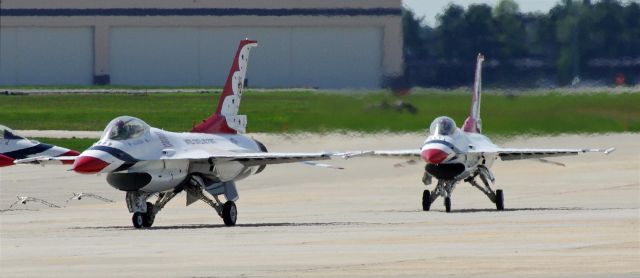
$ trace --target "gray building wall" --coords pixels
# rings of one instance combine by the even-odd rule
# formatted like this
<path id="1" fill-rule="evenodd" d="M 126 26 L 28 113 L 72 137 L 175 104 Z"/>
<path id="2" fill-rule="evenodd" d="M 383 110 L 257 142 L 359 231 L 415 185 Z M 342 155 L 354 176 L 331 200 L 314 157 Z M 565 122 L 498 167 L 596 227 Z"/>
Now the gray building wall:
<path id="1" fill-rule="evenodd" d="M 329 87 L 337 88 L 346 87 L 376 87 L 382 75 L 381 32 L 379 28 L 364 27 L 352 28 L 175 28 L 139 28 L 123 27 L 111 29 L 111 83 L 137 85 L 153 84 L 160 85 L 186 84 L 193 85 L 217 85 L 224 81 L 239 40 L 245 37 L 258 40 L 260 46 L 252 50 L 249 66 L 248 78 L 251 85 L 263 87 Z"/>
<path id="2" fill-rule="evenodd" d="M 37 27 L 10 27 L 8 28 L 0 28 L 0 84 L 9 85 L 40 84 L 62 85 L 67 84 L 91 84 L 93 77 L 93 28 L 85 27 L 57 28 Z"/>
<path id="3" fill-rule="evenodd" d="M 252 0 L 232 1 L 180 1 L 142 0 L 138 1 L 58 0 L 4 0 L 0 20 L 0 85 L 40 84 L 93 84 L 189 86 L 222 85 L 239 40 L 244 38 L 257 39 L 260 46 L 252 51 L 248 76 L 251 87 L 265 87 L 373 88 L 379 86 L 383 77 L 402 74 L 402 39 L 400 11 L 401 0 L 371 0 L 333 1 L 287 0 L 265 1 Z"/>

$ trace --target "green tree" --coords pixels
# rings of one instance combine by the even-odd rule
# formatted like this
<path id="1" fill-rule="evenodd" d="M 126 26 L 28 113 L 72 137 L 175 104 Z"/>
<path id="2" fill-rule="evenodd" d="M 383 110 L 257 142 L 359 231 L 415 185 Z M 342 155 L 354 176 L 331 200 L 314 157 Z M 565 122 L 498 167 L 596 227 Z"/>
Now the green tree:
<path id="1" fill-rule="evenodd" d="M 525 42 L 526 36 L 522 15 L 516 2 L 512 0 L 501 0 L 494 9 L 494 17 L 496 22 L 497 40 L 499 44 L 498 58 L 505 61 L 516 58 L 524 57 L 526 54 L 526 46 Z"/>
<path id="2" fill-rule="evenodd" d="M 485 4 L 471 4 L 465 13 L 464 18 L 466 22 L 466 37 L 469 41 L 470 48 L 470 52 L 464 54 L 466 59 L 473 59 L 477 53 L 483 53 L 490 57 L 495 57 L 497 53 L 498 42 L 496 36 L 497 33 L 495 23 L 492 17 L 492 8 Z"/>
<path id="3" fill-rule="evenodd" d="M 438 14 L 437 19 L 438 25 L 435 30 L 434 53 L 437 56 L 448 60 L 452 60 L 464 56 L 465 53 L 469 53 L 469 45 L 466 39 L 467 34 L 466 29 L 466 22 L 464 16 L 464 10 L 462 6 L 451 4 L 447 6 L 442 14 Z"/>
<path id="4" fill-rule="evenodd" d="M 408 9 L 404 9 L 402 18 L 403 32 L 403 39 L 405 56 L 412 59 L 419 59 L 425 57 L 427 53 L 426 43 L 422 34 L 424 29 L 422 22 L 424 18 L 418 18 L 412 10 Z"/>

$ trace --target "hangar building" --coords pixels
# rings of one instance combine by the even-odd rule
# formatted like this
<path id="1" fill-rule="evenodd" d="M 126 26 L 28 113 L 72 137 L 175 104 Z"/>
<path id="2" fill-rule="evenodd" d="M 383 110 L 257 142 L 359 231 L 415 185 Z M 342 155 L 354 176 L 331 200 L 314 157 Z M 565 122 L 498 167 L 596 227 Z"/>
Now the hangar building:
<path id="1" fill-rule="evenodd" d="M 401 0 L 216 0 L 2 0 L 0 10 L 0 85 L 85 85 L 98 84 L 164 86 L 219 86 L 223 84 L 239 40 L 244 38 L 257 39 L 260 45 L 252 51 L 248 75 L 249 84 L 254 87 L 378 88 L 384 77 L 399 75 L 403 70 L 402 51 Z"/>

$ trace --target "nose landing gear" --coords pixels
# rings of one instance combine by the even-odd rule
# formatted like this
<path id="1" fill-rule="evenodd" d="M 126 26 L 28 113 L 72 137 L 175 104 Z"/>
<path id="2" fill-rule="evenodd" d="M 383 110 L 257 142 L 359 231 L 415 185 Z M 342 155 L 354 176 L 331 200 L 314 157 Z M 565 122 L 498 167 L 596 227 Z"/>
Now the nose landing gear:
<path id="1" fill-rule="evenodd" d="M 454 189 L 457 182 L 456 180 L 438 180 L 438 182 L 435 189 L 431 193 L 428 189 L 423 191 L 422 205 L 423 211 L 429 211 L 432 203 L 441 195 L 444 199 L 444 204 L 446 213 L 451 211 L 451 195 Z"/>

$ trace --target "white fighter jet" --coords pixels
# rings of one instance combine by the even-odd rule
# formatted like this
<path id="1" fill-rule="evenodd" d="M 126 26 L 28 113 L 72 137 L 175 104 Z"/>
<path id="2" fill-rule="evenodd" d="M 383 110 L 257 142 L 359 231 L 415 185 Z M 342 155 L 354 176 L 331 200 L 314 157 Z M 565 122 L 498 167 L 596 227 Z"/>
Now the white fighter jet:
<path id="1" fill-rule="evenodd" d="M 201 199 L 214 208 L 227 226 L 235 225 L 237 217 L 237 209 L 235 203 L 239 198 L 235 182 L 263 171 L 268 164 L 303 162 L 314 165 L 312 161 L 329 159 L 332 154 L 323 152 L 311 153 L 269 153 L 263 144 L 247 136 L 243 135 L 247 121 L 246 116 L 238 114 L 250 50 L 257 45 L 257 41 L 241 40 L 215 113 L 193 128 L 191 132 L 179 133 L 171 132 L 152 127 L 138 118 L 123 116 L 114 119 L 107 126 L 98 142 L 77 157 L 73 165 L 73 171 L 84 174 L 92 174 L 105 173 L 107 181 L 112 187 L 126 192 L 126 200 L 129 211 L 133 213 L 132 222 L 136 228 L 149 227 L 153 224 L 156 214 L 175 196 L 182 191 L 187 191 L 187 205 Z M 56 158 L 47 158 L 35 161 L 23 160 L 18 163 L 45 163 Z M 154 195 L 159 196 L 154 202 L 146 202 Z M 226 202 L 220 200 L 219 195 L 224 195 Z M 315 166 L 328 167 L 324 163 Z M 205 192 L 212 196 L 213 200 L 208 197 Z"/>
<path id="2" fill-rule="evenodd" d="M 491 185 L 495 180 L 494 176 L 489 169 L 497 158 L 505 161 L 525 159 L 537 159 L 543 162 L 563 165 L 543 158 L 550 157 L 576 155 L 589 152 L 602 152 L 606 154 L 612 152 L 615 148 L 605 149 L 529 149 L 501 148 L 492 143 L 487 137 L 481 134 L 480 103 L 482 62 L 485 58 L 478 54 L 476 66 L 471 112 L 461 128 L 457 127 L 453 119 L 445 116 L 438 117 L 431 124 L 429 130 L 430 134 L 420 148 L 404 150 L 385 150 L 354 152 L 348 153 L 344 157 L 370 156 L 403 158 L 408 159 L 421 159 L 426 163 L 423 181 L 425 185 L 431 184 L 432 177 L 438 179 L 434 191 L 423 190 L 422 206 L 424 211 L 430 210 L 431 205 L 439 196 L 443 196 L 446 212 L 451 212 L 451 199 L 452 193 L 457 183 L 464 181 L 469 183 L 488 196 L 498 210 L 504 210 L 504 198 L 502 190 L 492 190 Z M 480 186 L 476 181 L 477 176 L 485 186 Z"/>
<path id="3" fill-rule="evenodd" d="M 34 140 L 27 139 L 18 135 L 12 130 L 6 126 L 0 125 L 0 167 L 2 167 L 14 165 L 14 161 L 17 160 L 29 158 L 48 157 L 60 157 L 56 161 L 57 163 L 68 164 L 72 164 L 74 161 L 74 156 L 79 155 L 79 152 L 65 148 L 48 144 L 44 144 Z"/>

